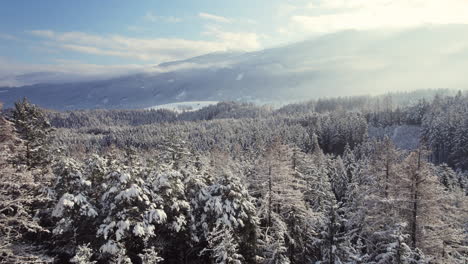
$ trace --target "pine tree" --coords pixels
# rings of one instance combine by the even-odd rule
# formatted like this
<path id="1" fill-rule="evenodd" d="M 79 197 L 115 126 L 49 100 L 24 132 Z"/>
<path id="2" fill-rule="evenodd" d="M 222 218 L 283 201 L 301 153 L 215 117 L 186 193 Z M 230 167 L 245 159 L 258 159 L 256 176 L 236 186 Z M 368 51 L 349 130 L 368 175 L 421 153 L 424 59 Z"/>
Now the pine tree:
<path id="1" fill-rule="evenodd" d="M 468 170 L 468 119 L 465 114 L 463 121 L 456 127 L 454 142 L 454 147 L 453 152 L 451 156 L 453 157 L 453 162 L 456 167 L 464 170 Z"/>
<path id="2" fill-rule="evenodd" d="M 164 246 L 163 257 L 167 258 L 171 257 L 180 261 L 184 260 L 184 254 L 190 246 L 189 242 L 190 238 L 188 230 L 190 208 L 190 204 L 186 196 L 186 192 L 184 180 L 184 176 L 178 171 L 169 168 L 165 168 L 161 171 L 156 171 L 150 174 L 146 181 L 151 183 L 152 189 L 162 201 L 163 209 L 167 216 L 167 219 L 164 225 L 160 227 L 157 233 L 165 242 Z"/>
<path id="3" fill-rule="evenodd" d="M 186 159 L 190 156 L 190 152 L 186 147 L 186 143 L 174 134 L 172 134 L 168 137 L 164 138 L 164 139 L 160 147 L 162 151 L 158 160 L 162 161 L 166 164 L 172 164 L 170 165 L 173 169 L 177 170 L 181 169 L 186 163 Z"/>
<path id="4" fill-rule="evenodd" d="M 12 115 L 15 127 L 21 139 L 24 140 L 25 150 L 17 157 L 17 163 L 26 165 L 28 169 L 43 167 L 50 163 L 49 147 L 50 143 L 50 134 L 52 130 L 51 126 L 46 117 L 45 113 L 35 105 L 30 103 L 24 97 L 23 101 L 17 102 L 15 104 L 15 108 Z"/>
<path id="5" fill-rule="evenodd" d="M 332 190 L 335 196 L 336 201 L 340 202 L 344 202 L 346 198 L 349 180 L 347 172 L 342 160 L 343 159 L 339 156 L 334 159 L 328 159 L 328 173 L 329 173 L 328 177 L 330 181 Z"/>
<path id="6" fill-rule="evenodd" d="M 45 207 L 49 200 L 43 190 L 48 183 L 49 179 L 40 173 L 42 177 L 37 177 L 37 170 L 25 170 L 15 167 L 10 161 L 16 157 L 17 153 L 25 148 L 24 141 L 20 140 L 13 126 L 12 122 L 8 121 L 4 118 L 0 103 L 0 262 L 5 263 L 22 263 L 26 262 L 37 263 L 52 263 L 54 259 L 45 255 L 41 244 L 37 243 L 43 237 L 48 238 L 48 229 L 42 226 L 38 217 L 41 208 Z"/>
<path id="7" fill-rule="evenodd" d="M 461 215 L 462 209 L 452 207 L 450 198 L 444 191 L 434 171 L 426 160 L 428 154 L 424 149 L 420 148 L 416 152 L 412 152 L 405 160 L 403 164 L 404 172 L 399 178 L 399 184 L 395 190 L 399 197 L 400 202 L 399 206 L 403 217 L 408 224 L 407 231 L 409 235 L 409 246 L 414 250 L 419 249 L 424 253 L 434 258 L 439 258 L 446 254 L 444 252 L 454 250 L 448 248 L 460 246 L 462 238 L 458 233 L 462 231 L 456 226 L 454 215 Z M 456 213 L 451 212 L 454 209 Z"/>
<path id="8" fill-rule="evenodd" d="M 403 220 L 398 216 L 398 206 L 396 202 L 398 195 L 394 191 L 393 187 L 397 181 L 397 175 L 401 173 L 401 167 L 398 161 L 400 153 L 389 139 L 385 138 L 382 142 L 373 142 L 375 151 L 371 156 L 371 159 L 364 158 L 358 164 L 360 168 L 356 176 L 351 185 L 352 204 L 348 210 L 350 217 L 349 223 L 351 223 L 355 232 L 354 236 L 365 238 L 364 247 L 360 249 L 362 257 L 367 261 L 373 263 L 377 263 L 387 256 L 389 259 L 391 254 L 388 250 L 393 250 L 394 243 L 397 243 L 395 235 L 398 233 L 400 238 L 408 236 L 401 230 L 401 226 L 405 225 Z"/>
<path id="9" fill-rule="evenodd" d="M 234 238 L 234 231 L 229 226 L 218 224 L 209 234 L 207 238 L 208 245 L 205 249 L 201 251 L 201 254 L 209 253 L 213 262 L 217 264 L 240 264 L 244 262 L 244 257 L 240 254 L 238 242 Z"/>
<path id="10" fill-rule="evenodd" d="M 435 168 L 435 171 L 440 182 L 444 187 L 446 190 L 455 191 L 453 190 L 458 189 L 461 187 L 456 174 L 447 164 L 443 163 L 444 164 L 441 164 Z"/>
<path id="11" fill-rule="evenodd" d="M 253 261 L 255 257 L 255 252 L 257 240 L 258 219 L 256 216 L 254 201 L 243 184 L 241 183 L 240 179 L 228 171 L 225 171 L 215 178 L 215 182 L 200 193 L 202 202 L 204 204 L 203 211 L 200 218 L 200 227 L 204 232 L 204 239 L 208 244 L 207 251 L 213 252 L 214 248 L 226 247 L 228 242 L 231 245 L 229 250 L 239 249 L 236 259 L 242 258 L 249 262 Z M 231 232 L 229 240 L 219 239 L 221 233 Z M 219 259 L 215 255 L 211 255 L 212 258 Z M 214 238 L 218 243 L 209 240 Z"/>
<path id="12" fill-rule="evenodd" d="M 53 170 L 56 180 L 50 191 L 55 198 L 53 208 L 51 215 L 54 226 L 52 231 L 54 247 L 58 249 L 59 252 L 72 255 L 78 246 L 92 241 L 89 235 L 96 232 L 94 220 L 98 215 L 98 208 L 96 208 L 96 202 L 92 196 L 93 188 L 91 179 L 88 179 L 86 174 L 83 174 L 82 166 L 73 160 L 68 158 L 64 158 L 55 164 Z"/>
<path id="13" fill-rule="evenodd" d="M 294 164 L 294 160 L 292 150 L 288 147 L 277 142 L 274 142 L 267 151 L 257 167 L 255 178 L 253 180 L 253 192 L 258 198 L 259 216 L 262 220 L 263 236 L 263 242 L 275 240 L 275 245 L 264 245 L 264 248 L 275 248 L 275 255 L 271 252 L 267 254 L 283 261 L 287 260 L 293 262 L 297 259 L 304 259 L 304 252 L 306 252 L 307 242 L 309 238 L 314 231 L 311 224 L 312 220 L 312 213 L 306 204 L 303 192 L 305 189 L 305 182 L 303 176 L 300 172 L 293 170 Z M 286 248 L 286 253 L 281 249 Z"/>
<path id="14" fill-rule="evenodd" d="M 351 183 L 353 179 L 353 175 L 355 174 L 357 162 L 354 154 L 349 145 L 350 144 L 346 144 L 343 155 L 342 156 L 343 164 L 345 168 L 347 177 L 348 179 L 348 183 Z"/>
<path id="15" fill-rule="evenodd" d="M 351 256 L 354 250 L 350 246 L 349 242 L 346 235 L 345 222 L 346 220 L 343 216 L 344 211 L 343 211 L 341 202 L 331 206 L 326 216 L 326 219 L 323 225 L 322 229 L 320 233 L 321 237 L 321 241 L 320 258 L 318 263 L 330 264 L 339 263 L 349 263 L 351 260 Z"/>
<path id="16" fill-rule="evenodd" d="M 376 261 L 369 261 L 369 263 L 384 264 L 407 264 L 412 263 L 412 259 L 414 254 L 410 247 L 404 242 L 408 239 L 408 235 L 403 233 L 404 225 L 398 224 L 391 228 L 380 231 L 377 231 L 373 236 L 377 238 L 374 251 L 378 254 L 374 257 L 370 258 Z"/>
<path id="17" fill-rule="evenodd" d="M 328 156 L 323 155 L 317 145 L 317 147 L 313 154 L 309 155 L 296 150 L 293 154 L 293 176 L 300 184 L 298 185 L 299 189 L 303 195 L 303 198 L 307 208 L 307 221 L 302 221 L 306 225 L 293 227 L 298 231 L 296 240 L 299 242 L 296 246 L 298 252 L 295 257 L 297 263 L 317 260 L 315 256 L 319 254 L 321 245 L 323 242 L 319 232 L 325 224 L 328 211 L 332 205 L 336 202 L 328 176 Z"/>
<path id="18" fill-rule="evenodd" d="M 91 260 L 93 255 L 93 251 L 92 250 L 89 246 L 89 244 L 87 245 L 79 245 L 77 251 L 75 255 L 70 261 L 71 263 L 80 264 L 94 264 L 98 261 L 95 261 Z"/>
<path id="19" fill-rule="evenodd" d="M 271 264 L 290 264 L 291 261 L 288 255 L 288 249 L 286 245 L 286 237 L 288 232 L 286 223 L 279 217 L 275 213 L 272 217 L 271 226 L 266 228 L 262 228 L 259 241 L 259 246 L 261 255 L 258 259 L 260 263 Z"/>
<path id="20" fill-rule="evenodd" d="M 151 248 L 146 248 L 142 251 L 144 252 L 137 255 L 141 258 L 142 264 L 153 264 L 158 263 L 163 261 L 164 259 L 160 257 L 158 251 L 154 248 L 156 247 L 149 247 Z"/>
<path id="21" fill-rule="evenodd" d="M 167 216 L 162 203 L 163 199 L 144 180 L 147 176 L 148 172 L 143 168 L 136 166 L 131 168 L 114 163 L 111 166 L 110 172 L 105 176 L 105 189 L 100 200 L 102 209 L 100 213 L 103 219 L 96 234 L 101 242 L 100 251 L 101 253 L 100 258 L 119 263 L 129 263 L 131 259 L 139 258 L 138 254 L 144 254 L 144 250 L 150 248 L 159 246 L 156 239 L 158 226 L 166 222 Z"/>

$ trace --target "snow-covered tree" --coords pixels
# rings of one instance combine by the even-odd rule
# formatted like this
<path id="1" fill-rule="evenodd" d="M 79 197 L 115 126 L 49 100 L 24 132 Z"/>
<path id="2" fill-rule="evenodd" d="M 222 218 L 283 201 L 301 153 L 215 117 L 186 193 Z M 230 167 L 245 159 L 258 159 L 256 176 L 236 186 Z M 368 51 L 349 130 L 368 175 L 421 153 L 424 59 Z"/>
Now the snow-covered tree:
<path id="1" fill-rule="evenodd" d="M 419 248 L 427 255 L 433 258 L 440 258 L 446 254 L 443 252 L 452 251 L 455 247 L 460 247 L 462 238 L 459 233 L 461 230 L 457 229 L 456 223 L 452 210 L 456 211 L 455 215 L 459 215 L 465 209 L 452 207 L 451 200 L 444 192 L 442 187 L 435 173 L 425 158 L 429 155 L 421 148 L 416 151 L 411 153 L 405 160 L 403 164 L 404 173 L 400 175 L 396 192 L 400 200 L 399 208 L 402 217 L 408 224 L 407 231 L 409 235 L 409 246 L 413 249 Z"/>
<path id="2" fill-rule="evenodd" d="M 337 203 L 329 208 L 325 221 L 320 232 L 320 255 L 317 262 L 326 264 L 339 263 L 352 263 L 355 249 L 350 244 L 351 241 L 347 240 L 346 225 L 346 219 L 344 216 L 344 212 L 342 203 Z"/>
<path id="3" fill-rule="evenodd" d="M 313 215 L 304 198 L 304 190 L 306 190 L 306 182 L 303 174 L 298 171 L 293 170 L 293 167 L 299 168 L 298 155 L 294 157 L 293 152 L 290 148 L 275 141 L 270 147 L 260 161 L 255 175 L 252 180 L 252 191 L 258 199 L 258 214 L 261 219 L 262 224 L 263 244 L 267 241 L 276 241 L 273 245 L 265 245 L 265 248 L 276 248 L 276 254 L 267 254 L 279 259 L 286 259 L 293 261 L 298 258 L 303 258 L 307 251 L 307 245 L 312 233 L 314 233 L 312 222 Z M 284 253 L 282 248 L 287 248 Z"/>
<path id="4" fill-rule="evenodd" d="M 204 240 L 208 243 L 207 252 L 210 252 L 211 259 L 219 259 L 213 250 L 215 248 L 221 249 L 229 244 L 229 250 L 240 249 L 237 254 L 248 262 L 255 258 L 258 227 L 258 220 L 253 199 L 250 195 L 238 176 L 233 175 L 230 171 L 224 171 L 215 178 L 215 182 L 203 189 L 199 195 L 203 205 L 204 203 L 203 212 L 200 216 L 199 222 L 199 226 L 204 232 Z M 231 232 L 229 240 L 219 239 L 220 233 Z M 209 240 L 214 239 L 223 245 L 221 245 Z"/>
<path id="5" fill-rule="evenodd" d="M 102 242 L 99 249 L 101 253 L 100 258 L 108 259 L 116 263 L 129 263 L 131 258 L 136 258 L 138 254 L 143 254 L 143 250 L 157 245 L 155 238 L 158 225 L 166 222 L 167 215 L 162 204 L 162 199 L 144 180 L 147 174 L 147 170 L 137 167 L 131 168 L 114 164 L 110 171 L 105 177 L 105 188 L 100 201 L 101 205 L 101 214 L 103 219 L 96 234 Z"/>
<path id="6" fill-rule="evenodd" d="M 453 139 L 454 141 L 454 148 L 452 151 L 453 162 L 456 167 L 461 169 L 468 170 L 468 147 L 467 149 L 468 143 L 468 118 L 465 114 L 461 123 L 457 124 L 455 131 L 455 135 Z"/>
<path id="7" fill-rule="evenodd" d="M 351 240 L 358 241 L 364 238 L 363 245 L 359 250 L 362 257 L 369 262 L 378 262 L 377 257 L 388 252 L 389 243 L 395 243 L 394 232 L 401 233 L 401 237 L 406 237 L 406 234 L 401 231 L 401 226 L 405 224 L 404 220 L 400 219 L 398 215 L 398 209 L 396 201 L 398 197 L 393 191 L 393 187 L 397 180 L 397 175 L 402 172 L 398 161 L 399 153 L 389 139 L 385 139 L 382 141 L 373 143 L 374 152 L 369 158 L 366 157 L 357 163 L 358 167 L 357 173 L 352 181 L 349 195 L 351 197 L 347 212 L 349 219 L 347 225 L 349 230 L 352 230 Z"/>
<path id="8" fill-rule="evenodd" d="M 24 98 L 23 100 L 15 103 L 15 107 L 12 116 L 16 130 L 21 139 L 24 140 L 24 151 L 20 152 L 17 158 L 17 163 L 26 165 L 28 169 L 46 166 L 50 161 L 49 149 L 50 139 L 50 134 L 52 130 L 51 126 L 43 110 L 32 104 Z"/>
<path id="9" fill-rule="evenodd" d="M 93 254 L 93 250 L 89 247 L 89 244 L 84 244 L 86 245 L 80 245 L 76 251 L 76 252 L 75 256 L 71 259 L 70 260 L 71 263 L 80 264 L 94 264 L 98 261 L 93 261 L 92 258 Z"/>
<path id="10" fill-rule="evenodd" d="M 287 264 L 292 263 L 288 255 L 288 249 L 286 245 L 286 239 L 288 231 L 288 228 L 285 222 L 275 213 L 272 217 L 271 226 L 266 228 L 262 228 L 261 231 L 259 243 L 260 255 L 257 262 L 268 264 Z"/>
<path id="11" fill-rule="evenodd" d="M 156 247 L 149 247 L 151 248 L 146 248 L 142 251 L 144 252 L 137 255 L 140 257 L 143 264 L 153 264 L 158 263 L 163 261 L 164 259 L 160 257 L 158 251 L 154 248 Z"/>
<path id="12" fill-rule="evenodd" d="M 329 182 L 330 180 L 332 190 L 335 196 L 335 199 L 339 202 L 343 202 L 346 198 L 349 180 L 348 174 L 342 159 L 340 156 L 333 159 L 328 159 L 328 169 L 327 167 Z"/>
<path id="13" fill-rule="evenodd" d="M 377 231 L 372 235 L 376 238 L 376 242 L 374 246 L 373 253 L 377 255 L 371 257 L 369 263 L 384 264 L 407 264 L 411 263 L 412 254 L 412 250 L 406 243 L 409 235 L 402 233 L 405 226 L 404 224 L 396 224 L 393 228 L 385 229 L 381 231 Z"/>
<path id="14" fill-rule="evenodd" d="M 461 188 L 459 180 L 457 175 L 447 164 L 443 163 L 438 166 L 435 167 L 435 172 L 440 182 L 444 187 L 447 190 L 453 191 Z"/>
<path id="15" fill-rule="evenodd" d="M 80 164 L 69 158 L 65 158 L 55 164 L 53 170 L 55 177 L 55 182 L 50 191 L 54 201 L 53 209 L 51 215 L 54 225 L 52 232 L 54 237 L 53 242 L 56 248 L 62 248 L 58 251 L 72 255 L 77 246 L 86 243 L 91 242 L 90 235 L 95 233 L 95 219 L 98 215 L 98 210 L 92 196 L 93 188 L 91 179 L 88 179 L 86 174 L 83 174 L 82 169 Z"/>
<path id="16" fill-rule="evenodd" d="M 158 199 L 161 199 L 161 203 L 164 211 L 167 217 L 165 224 L 161 225 L 157 233 L 161 240 L 163 241 L 164 250 L 163 252 L 164 256 L 170 256 L 175 259 L 178 255 L 181 262 L 183 260 L 185 252 L 189 246 L 190 236 L 188 227 L 190 218 L 189 214 L 191 209 L 190 204 L 186 196 L 186 192 L 184 180 L 184 176 L 180 172 L 166 167 L 165 169 L 151 173 L 146 181 L 150 182 L 151 186 L 153 192 L 158 195 Z"/>
<path id="17" fill-rule="evenodd" d="M 234 237 L 234 232 L 230 226 L 223 225 L 217 224 L 213 230 L 208 234 L 207 240 L 208 246 L 200 252 L 203 254 L 209 254 L 211 259 L 213 263 L 222 264 L 240 264 L 244 262 L 244 258 L 239 252 L 239 247 L 238 243 Z"/>
<path id="18" fill-rule="evenodd" d="M 43 253 L 43 246 L 39 242 L 41 237 L 47 237 L 49 232 L 46 228 L 41 225 L 38 215 L 40 209 L 46 205 L 49 200 L 43 191 L 49 179 L 48 175 L 34 169 L 28 170 L 15 166 L 10 162 L 17 156 L 17 152 L 24 151 L 25 146 L 24 141 L 20 140 L 16 132 L 12 123 L 4 118 L 0 103 L 0 262 L 5 263 L 51 263 L 54 261 L 52 257 L 48 257 Z"/>
<path id="19" fill-rule="evenodd" d="M 350 144 L 346 144 L 342 158 L 343 164 L 345 168 L 347 177 L 348 179 L 348 183 L 351 183 L 353 179 L 352 179 L 356 171 L 357 162 L 354 154 L 349 145 Z"/>

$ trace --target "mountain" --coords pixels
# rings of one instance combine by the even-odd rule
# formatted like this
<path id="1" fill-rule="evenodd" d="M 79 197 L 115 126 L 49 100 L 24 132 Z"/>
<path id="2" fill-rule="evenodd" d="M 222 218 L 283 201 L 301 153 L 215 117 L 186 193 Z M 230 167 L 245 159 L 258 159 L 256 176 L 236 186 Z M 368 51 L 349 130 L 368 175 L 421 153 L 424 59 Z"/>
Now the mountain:
<path id="1" fill-rule="evenodd" d="M 343 96 L 401 90 L 411 90 L 427 88 L 440 88 L 463 89 L 468 87 L 468 79 L 464 78 L 465 70 L 468 66 L 468 27 L 461 25 L 448 25 L 444 26 L 428 26 L 404 30 L 383 32 L 371 31 L 346 31 L 315 37 L 302 42 L 248 53 L 237 52 L 215 53 L 179 61 L 162 63 L 145 72 L 104 80 L 57 82 L 57 78 L 48 78 L 47 74 L 31 75 L 26 77 L 39 79 L 41 83 L 14 88 L 8 87 L 0 88 L 0 101 L 5 102 L 6 107 L 12 106 L 13 102 L 25 96 L 35 103 L 44 107 L 61 110 L 91 108 L 144 108 L 162 104 L 196 101 L 221 101 L 226 100 L 260 102 L 277 102 L 294 101 L 327 96 Z"/>

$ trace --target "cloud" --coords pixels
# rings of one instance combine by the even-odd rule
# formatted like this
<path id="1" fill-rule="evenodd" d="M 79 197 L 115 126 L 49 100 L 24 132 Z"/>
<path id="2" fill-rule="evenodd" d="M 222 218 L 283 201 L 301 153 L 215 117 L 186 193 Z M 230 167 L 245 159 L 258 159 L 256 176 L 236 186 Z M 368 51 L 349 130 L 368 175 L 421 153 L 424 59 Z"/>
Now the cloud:
<path id="1" fill-rule="evenodd" d="M 279 17 L 283 17 L 291 15 L 294 12 L 299 9 L 302 9 L 299 6 L 288 3 L 280 3 L 276 8 L 276 15 Z"/>
<path id="2" fill-rule="evenodd" d="M 390 1 L 388 0 L 376 0 L 372 1 L 356 0 L 351 1 L 341 0 L 329 0 L 325 1 L 322 0 L 318 1 L 314 1 L 310 2 L 307 6 L 307 8 L 331 9 L 349 9 L 362 7 L 372 5 L 378 5 L 385 4 Z"/>
<path id="3" fill-rule="evenodd" d="M 199 12 L 199 17 L 209 20 L 222 23 L 231 23 L 232 21 L 232 20 L 225 17 L 220 16 L 207 13 L 205 13 L 201 12 L 200 14 Z"/>
<path id="4" fill-rule="evenodd" d="M 9 86 L 13 87 L 45 82 L 56 82 L 79 81 L 105 79 L 135 73 L 147 72 L 152 71 L 152 65 L 127 64 L 123 65 L 103 65 L 91 64 L 73 60 L 69 60 L 57 59 L 53 60 L 54 64 L 27 64 L 0 57 L 0 86 Z"/>
<path id="5" fill-rule="evenodd" d="M 57 83 L 93 80 L 102 80 L 132 74 L 139 73 L 156 74 L 181 70 L 202 69 L 211 68 L 209 69 L 231 67 L 233 62 L 228 60 L 220 62 L 206 63 L 199 63 L 183 62 L 166 65 L 162 65 L 154 66 L 154 64 L 125 64 L 105 65 L 93 64 L 75 60 L 59 59 L 53 59 L 54 64 L 27 64 L 0 57 L 0 87 L 15 87 L 45 82 L 50 83 L 56 82 Z"/>
<path id="6" fill-rule="evenodd" d="M 227 50 L 236 50 L 251 51 L 256 50 L 262 48 L 259 40 L 260 36 L 255 33 L 243 32 L 227 32 L 216 26 L 206 26 L 206 31 L 202 34 L 213 36 L 217 39 L 224 43 Z M 242 47 L 238 45 L 242 42 Z"/>
<path id="7" fill-rule="evenodd" d="M 210 36 L 214 39 L 210 41 L 200 40 L 189 40 L 177 38 L 155 38 L 151 39 L 133 38 L 120 35 L 98 35 L 81 32 L 57 32 L 50 30 L 37 30 L 29 31 L 29 33 L 37 37 L 44 39 L 43 45 L 81 53 L 105 56 L 111 56 L 157 63 L 168 61 L 179 60 L 201 55 L 208 53 L 232 50 L 255 50 L 261 47 L 258 36 L 254 33 L 240 32 L 227 32 L 215 27 L 210 27 L 202 34 Z"/>
<path id="8" fill-rule="evenodd" d="M 29 31 L 29 33 L 36 36 L 52 38 L 55 35 L 53 31 L 49 30 L 31 30 L 33 31 Z"/>
<path id="9" fill-rule="evenodd" d="M 130 25 L 126 27 L 127 30 L 133 32 L 143 32 L 148 30 L 147 28 L 138 26 L 136 26 Z"/>
<path id="10" fill-rule="evenodd" d="M 18 40 L 16 37 L 11 35 L 7 34 L 0 33 L 0 39 L 7 40 Z"/>
<path id="11" fill-rule="evenodd" d="M 447 0 L 443 1 L 437 0 L 355 0 L 351 1 L 347 0 L 321 0 L 312 2 L 307 5 L 308 10 L 290 16 L 291 28 L 300 26 L 302 30 L 319 33 L 337 31 L 347 29 L 355 29 L 362 30 L 386 28 L 402 28 L 415 27 L 430 24 L 468 24 L 468 1 L 464 0 Z M 309 15 L 311 11 L 314 15 Z"/>
<path id="12" fill-rule="evenodd" d="M 153 22 L 157 22 L 161 21 L 169 23 L 177 23 L 182 22 L 182 19 L 177 17 L 171 16 L 158 16 L 156 15 L 152 12 L 147 12 L 143 18 L 148 21 Z"/>
<path id="13" fill-rule="evenodd" d="M 242 22 L 246 22 L 244 23 L 255 25 L 259 23 L 255 20 L 253 19 L 251 19 L 245 18 L 247 19 L 242 19 Z"/>

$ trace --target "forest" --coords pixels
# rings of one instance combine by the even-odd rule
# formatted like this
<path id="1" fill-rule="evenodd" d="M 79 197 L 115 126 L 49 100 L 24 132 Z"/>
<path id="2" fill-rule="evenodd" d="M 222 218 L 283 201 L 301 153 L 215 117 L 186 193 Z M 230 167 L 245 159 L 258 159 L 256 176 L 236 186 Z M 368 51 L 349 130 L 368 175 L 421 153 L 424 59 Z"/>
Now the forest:
<path id="1" fill-rule="evenodd" d="M 431 90 L 373 96 L 326 98 L 276 107 L 234 102 L 222 102 L 195 111 L 175 112 L 167 110 L 85 110 L 61 112 L 40 108 L 25 99 L 16 103 L 14 108 L 0 110 L 0 263 L 126 263 L 196 263 L 238 264 L 245 263 L 280 264 L 315 263 L 320 264 L 358 263 L 391 264 L 468 263 L 468 93 L 442 90 Z"/>

